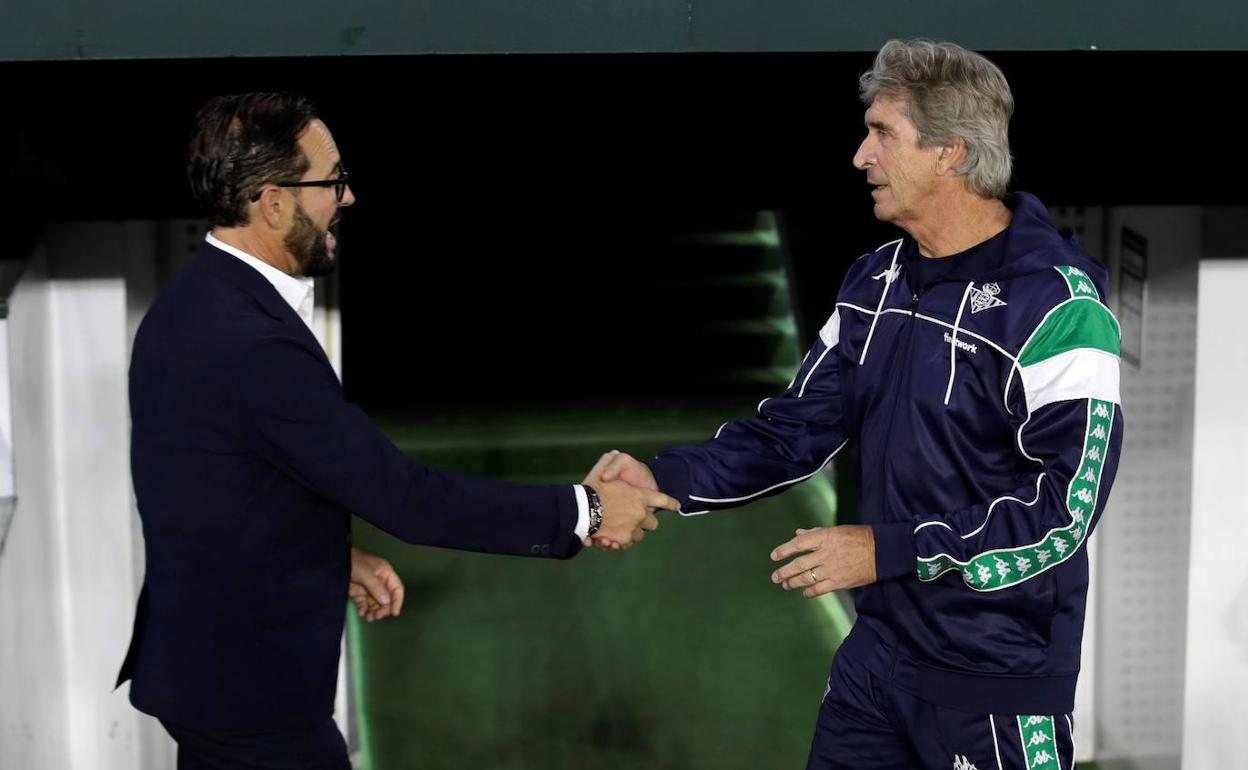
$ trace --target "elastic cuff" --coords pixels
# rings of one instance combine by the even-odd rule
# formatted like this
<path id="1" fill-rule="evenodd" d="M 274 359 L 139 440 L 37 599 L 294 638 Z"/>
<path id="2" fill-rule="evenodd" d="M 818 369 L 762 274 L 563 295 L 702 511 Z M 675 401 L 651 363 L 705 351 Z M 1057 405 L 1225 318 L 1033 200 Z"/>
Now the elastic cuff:
<path id="1" fill-rule="evenodd" d="M 883 580 L 916 574 L 917 554 L 912 525 L 908 523 L 871 524 L 875 541 L 875 553 L 877 580 Z"/>

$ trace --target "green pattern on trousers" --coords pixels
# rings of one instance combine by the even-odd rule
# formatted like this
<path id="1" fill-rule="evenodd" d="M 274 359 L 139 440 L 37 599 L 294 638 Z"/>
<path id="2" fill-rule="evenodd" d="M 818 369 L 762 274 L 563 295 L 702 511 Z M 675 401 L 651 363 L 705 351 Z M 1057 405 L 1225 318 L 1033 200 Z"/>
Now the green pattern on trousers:
<path id="1" fill-rule="evenodd" d="M 1021 715 L 1017 717 L 1020 738 L 1028 770 L 1060 770 L 1061 765 L 1058 759 L 1054 718 L 1050 716 L 1031 716 Z"/>

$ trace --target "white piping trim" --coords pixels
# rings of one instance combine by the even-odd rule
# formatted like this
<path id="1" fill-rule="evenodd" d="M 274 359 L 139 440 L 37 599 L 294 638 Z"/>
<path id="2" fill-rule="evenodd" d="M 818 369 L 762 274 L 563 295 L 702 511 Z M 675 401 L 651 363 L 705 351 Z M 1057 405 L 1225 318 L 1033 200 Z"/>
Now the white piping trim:
<path id="1" fill-rule="evenodd" d="M 974 530 L 959 537 L 964 540 L 974 536 L 983 530 L 987 524 L 994 507 L 1000 502 L 1007 500 L 1012 500 L 1030 507 L 1038 501 L 1040 494 L 1040 485 L 1045 473 L 1040 473 L 1036 480 L 1036 497 L 1030 503 L 1007 494 L 997 498 L 990 503 L 983 522 Z M 953 532 L 953 527 L 942 521 L 934 520 L 925 522 L 914 528 L 913 533 L 917 534 L 920 530 L 928 526 L 941 526 Z"/>
<path id="2" fill-rule="evenodd" d="M 927 321 L 931 322 L 949 329 L 954 328 L 951 324 L 935 318 L 900 308 L 885 308 L 880 314 L 896 313 L 915 317 Z M 966 329 L 959 329 L 959 334 L 973 337 L 992 347 L 1011 361 L 1017 361 L 1016 357 L 988 338 Z M 876 315 L 873 311 L 845 302 L 837 302 L 838 307 L 846 307 L 870 315 Z"/>
<path id="3" fill-rule="evenodd" d="M 718 429 L 715 434 L 713 438 L 718 439 L 724 428 L 730 423 L 724 422 Z"/>
<path id="4" fill-rule="evenodd" d="M 1057 764 L 1057 770 L 1062 770 L 1062 763 L 1060 757 L 1060 751 L 1057 744 L 1056 728 L 1057 724 L 1055 716 L 1051 715 L 1047 717 L 1051 720 L 1052 730 L 1052 736 L 1054 751 L 1054 758 Z"/>
<path id="5" fill-rule="evenodd" d="M 989 714 L 990 727 L 992 734 L 994 749 L 998 770 L 1004 770 L 1001 760 L 995 725 L 994 715 Z"/>
<path id="6" fill-rule="evenodd" d="M 892 308 L 872 310 L 847 302 L 836 302 L 837 307 L 845 307 L 871 315 L 877 315 L 885 313 L 898 313 L 909 315 L 936 323 L 951 329 L 955 327 L 945 322 L 937 319 L 900 308 Z M 1071 298 L 1063 300 L 1048 311 L 1019 348 L 1020 354 L 1052 314 L 1065 305 L 1077 301 L 1094 301 L 1109 310 L 1098 297 L 1084 296 L 1072 296 Z M 1017 356 L 1012 355 L 991 340 L 967 330 L 959 330 L 959 333 L 973 336 L 991 346 L 1013 361 L 1017 361 Z M 1121 327 L 1119 321 L 1110 310 L 1109 314 L 1121 336 Z"/>
<path id="7" fill-rule="evenodd" d="M 846 307 L 870 315 L 876 315 L 876 312 L 866 308 L 846 302 L 837 302 L 836 307 Z"/>
<path id="8" fill-rule="evenodd" d="M 1000 502 L 1007 500 L 1012 500 L 1023 504 L 1028 507 L 1034 506 L 1039 501 L 1041 483 L 1046 474 L 1042 472 L 1037 476 L 1036 483 L 1036 496 L 1031 502 L 1027 502 L 1020 499 L 1007 495 L 997 498 L 990 503 L 983 522 L 980 526 L 971 532 L 960 536 L 963 540 L 968 539 L 976 535 L 985 528 L 992 514 L 993 508 Z"/>
<path id="9" fill-rule="evenodd" d="M 1073 723 L 1069 714 L 1064 715 L 1068 725 L 1068 734 L 1071 746 L 1071 758 L 1072 766 L 1073 768 L 1074 758 L 1077 752 L 1077 748 L 1075 744 L 1075 740 L 1073 727 Z"/>
<path id="10" fill-rule="evenodd" d="M 765 403 L 771 399 L 771 397 L 766 397 L 761 400 L 756 407 L 756 412 L 761 416 L 762 412 L 762 408 Z"/>
<path id="11" fill-rule="evenodd" d="M 807 385 L 810 379 L 824 358 L 833 348 L 825 348 L 824 352 L 823 352 L 812 367 L 803 381 L 797 397 L 802 398 Z"/>
<path id="12" fill-rule="evenodd" d="M 810 355 L 810 350 L 807 351 L 801 362 L 795 372 L 793 377 L 785 388 L 786 391 L 792 388 L 801 372 L 801 367 L 804 366 Z"/>
<path id="13" fill-rule="evenodd" d="M 966 300 L 970 293 L 973 287 L 973 282 L 969 282 L 964 292 L 955 320 L 950 338 L 950 373 L 944 400 L 944 405 L 948 406 L 950 400 L 956 369 L 956 363 L 957 353 L 956 346 L 958 333 L 960 322 L 964 312 Z"/>
<path id="14" fill-rule="evenodd" d="M 893 268 L 895 267 L 901 244 L 901 240 L 899 238 L 886 276 L 884 281 L 884 285 L 866 341 L 859 361 L 859 366 L 863 365 L 879 318 L 879 314 L 892 283 L 896 281 L 896 276 L 893 272 Z"/>
<path id="15" fill-rule="evenodd" d="M 835 449 L 814 471 L 801 477 L 778 483 L 760 491 L 742 497 L 717 499 L 700 497 L 691 494 L 688 499 L 706 503 L 717 504 L 740 502 L 754 498 L 781 487 L 797 483 L 810 478 L 823 469 L 848 442 L 848 438 L 842 444 Z"/>
<path id="16" fill-rule="evenodd" d="M 1008 394 L 1011 386 L 1015 371 L 1019 369 L 1016 358 L 1011 367 L 1003 393 L 1003 405 L 1008 415 L 1013 416 L 1013 413 L 1008 403 Z M 1024 393 L 1024 401 L 1026 400 Z"/>
<path id="17" fill-rule="evenodd" d="M 1016 357 L 1008 352 L 993 341 L 983 336 L 965 329 L 958 329 L 959 334 L 971 336 L 982 341 L 995 349 L 1011 361 L 1016 361 Z M 921 314 L 913 313 L 915 317 L 927 321 L 952 329 L 953 327 L 948 323 L 932 317 Z M 885 310 L 884 313 L 894 312 L 905 313 L 909 312 L 898 308 Z"/>
<path id="18" fill-rule="evenodd" d="M 1044 466 L 1044 461 L 1039 458 L 1030 455 L 1024 447 L 1022 441 L 1022 435 L 1023 431 L 1033 414 L 1029 412 L 1027 417 L 1020 426 L 1016 434 L 1016 442 L 1019 449 L 1023 456 Z"/>

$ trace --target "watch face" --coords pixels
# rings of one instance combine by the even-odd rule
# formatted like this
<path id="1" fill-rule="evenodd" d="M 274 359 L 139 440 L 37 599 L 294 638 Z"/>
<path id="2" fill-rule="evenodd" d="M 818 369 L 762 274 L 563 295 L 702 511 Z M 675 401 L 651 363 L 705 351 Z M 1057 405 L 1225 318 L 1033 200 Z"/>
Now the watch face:
<path id="1" fill-rule="evenodd" d="M 587 495 L 589 519 L 589 527 L 588 531 L 591 536 L 600 529 L 603 523 L 603 509 L 600 497 L 595 490 L 587 486 L 585 488 Z"/>

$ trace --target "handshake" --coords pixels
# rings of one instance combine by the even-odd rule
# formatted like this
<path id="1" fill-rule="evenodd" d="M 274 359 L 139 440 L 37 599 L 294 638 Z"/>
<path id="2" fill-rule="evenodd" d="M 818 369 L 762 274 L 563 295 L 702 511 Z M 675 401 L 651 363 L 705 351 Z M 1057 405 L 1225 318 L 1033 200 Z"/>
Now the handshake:
<path id="1" fill-rule="evenodd" d="M 795 537 L 775 548 L 769 556 L 773 562 L 789 561 L 772 572 L 771 581 L 787 591 L 800 590 L 809 599 L 836 590 L 869 584 L 876 581 L 874 533 L 870 527 L 857 524 L 797 530 Z M 584 539 L 583 545 L 606 551 L 626 550 L 657 528 L 659 523 L 655 513 L 658 509 L 679 510 L 679 502 L 658 490 L 658 484 L 648 466 L 624 452 L 612 451 L 601 456 L 583 481 L 597 492 L 602 506 L 602 525 L 594 534 Z M 359 617 L 369 622 L 399 613 L 403 602 L 404 587 L 393 567 L 383 558 L 353 547 L 349 595 L 355 603 Z"/>
<path id="2" fill-rule="evenodd" d="M 614 451 L 602 455 L 583 481 L 598 493 L 603 512 L 602 526 L 592 536 L 584 538 L 585 547 L 595 546 L 604 551 L 617 551 L 627 549 L 644 538 L 646 533 L 657 529 L 659 523 L 654 511 L 660 509 L 679 510 L 679 502 L 659 491 L 657 483 L 648 466 L 625 453 Z"/>
<path id="3" fill-rule="evenodd" d="M 812 598 L 838 590 L 862 586 L 876 581 L 875 542 L 872 527 L 860 525 L 841 525 L 796 530 L 795 537 L 773 549 L 769 556 L 774 563 L 790 560 L 772 572 L 770 581 L 788 591 L 801 590 L 804 596 Z M 678 501 L 659 491 L 657 482 L 647 465 L 624 453 L 613 451 L 602 456 L 583 481 L 598 492 L 603 508 L 602 528 L 582 542 L 586 547 L 595 546 L 604 552 L 628 549 L 658 527 L 657 509 L 680 510 Z"/>

